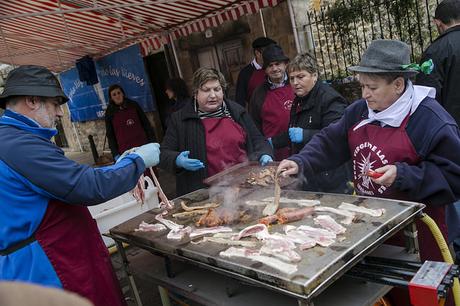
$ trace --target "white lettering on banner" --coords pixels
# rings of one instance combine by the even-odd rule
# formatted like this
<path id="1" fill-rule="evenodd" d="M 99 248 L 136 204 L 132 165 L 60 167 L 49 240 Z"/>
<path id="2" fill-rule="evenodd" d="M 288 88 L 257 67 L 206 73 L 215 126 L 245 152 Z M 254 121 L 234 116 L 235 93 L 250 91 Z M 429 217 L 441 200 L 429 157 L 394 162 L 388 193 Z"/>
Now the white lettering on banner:
<path id="1" fill-rule="evenodd" d="M 75 80 L 72 87 L 70 89 L 68 94 L 68 98 L 71 99 L 72 99 L 75 93 L 79 88 L 83 88 L 84 84 L 83 82 L 79 80 Z"/>
<path id="2" fill-rule="evenodd" d="M 101 111 L 97 111 L 96 114 L 98 118 L 100 118 L 104 117 L 105 113 L 105 110 L 99 110 Z"/>
<path id="3" fill-rule="evenodd" d="M 134 81 L 142 87 L 143 85 L 144 87 L 144 79 L 139 76 L 138 76 L 131 72 L 127 72 L 129 71 L 121 67 L 122 76 L 130 80 Z"/>
<path id="4" fill-rule="evenodd" d="M 111 76 L 122 77 L 135 82 L 141 86 L 142 88 L 145 84 L 145 80 L 141 77 L 132 72 L 131 72 L 126 69 L 122 67 L 119 68 L 109 65 L 104 67 L 100 70 L 101 77 L 102 76 Z"/>
<path id="5" fill-rule="evenodd" d="M 101 76 L 114 76 L 119 77 L 120 75 L 120 70 L 117 68 L 113 67 L 110 65 L 107 66 L 102 68 L 100 71 Z"/>

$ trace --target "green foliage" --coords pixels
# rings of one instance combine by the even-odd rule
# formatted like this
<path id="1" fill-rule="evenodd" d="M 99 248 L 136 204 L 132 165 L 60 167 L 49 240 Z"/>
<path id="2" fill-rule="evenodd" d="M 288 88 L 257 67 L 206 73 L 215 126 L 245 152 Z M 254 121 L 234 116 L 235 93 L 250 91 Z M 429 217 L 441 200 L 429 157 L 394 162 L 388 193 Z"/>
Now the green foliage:
<path id="1" fill-rule="evenodd" d="M 411 20 L 416 16 L 416 0 L 394 0 L 390 1 L 382 0 L 337 0 L 326 12 L 325 17 L 329 20 L 333 30 L 341 34 L 350 34 L 350 26 L 354 23 L 363 21 L 372 25 L 380 18 L 386 21 L 388 14 L 398 28 L 404 28 L 405 31 L 411 35 L 413 31 L 413 25 L 404 21 L 408 18 Z"/>

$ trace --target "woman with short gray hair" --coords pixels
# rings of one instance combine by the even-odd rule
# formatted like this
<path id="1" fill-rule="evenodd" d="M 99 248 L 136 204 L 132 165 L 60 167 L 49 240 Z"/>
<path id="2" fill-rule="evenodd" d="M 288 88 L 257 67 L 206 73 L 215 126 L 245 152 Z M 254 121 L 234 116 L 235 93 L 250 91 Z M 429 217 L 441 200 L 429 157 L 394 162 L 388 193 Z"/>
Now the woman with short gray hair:
<path id="1" fill-rule="evenodd" d="M 304 53 L 296 56 L 293 60 L 289 62 L 287 69 L 292 89 L 294 90 L 295 96 L 290 113 L 289 129 L 286 131 L 272 138 L 272 143 L 275 149 L 291 145 L 291 154 L 297 153 L 310 141 L 312 137 L 325 127 L 341 118 L 347 105 L 346 100 L 337 92 L 333 88 L 319 80 L 317 61 L 310 53 Z M 319 192 L 350 193 L 351 191 L 348 183 L 351 179 L 351 172 L 347 167 L 347 163 L 335 169 L 320 173 L 314 177 L 309 177 L 303 187 L 303 190 Z"/>
<path id="2" fill-rule="evenodd" d="M 227 84 L 222 73 L 212 68 L 200 68 L 193 74 L 193 102 L 172 115 L 162 145 L 160 167 L 170 171 L 176 174 L 176 190 L 177 196 L 205 187 L 203 180 L 231 166 L 248 160 L 259 161 L 261 165 L 265 165 L 272 161 L 272 152 L 271 147 L 259 131 L 245 109 L 238 104 L 225 98 L 224 93 Z"/>
<path id="3" fill-rule="evenodd" d="M 439 226 L 442 233 L 446 236 L 445 208 L 460 198 L 460 131 L 455 121 L 435 99 L 435 88 L 413 85 L 409 79 L 420 71 L 430 73 L 424 67 L 431 67 L 430 63 L 419 65 L 410 63 L 410 48 L 406 43 L 395 40 L 374 40 L 362 55 L 360 64 L 347 69 L 357 73 L 362 90 L 362 99 L 354 102 L 347 108 L 341 119 L 325 128 L 318 134 L 298 153 L 281 162 L 278 169 L 283 169 L 283 175 L 292 175 L 301 171 L 307 178 L 314 176 L 316 172 L 333 168 L 348 160 L 352 160 L 354 185 L 356 193 L 363 196 L 420 202 L 426 205 L 424 212 L 431 216 Z M 417 222 L 421 261 L 429 260 L 442 261 L 442 256 L 428 228 L 424 225 Z M 399 237 L 399 243 L 403 244 L 403 233 Z"/>

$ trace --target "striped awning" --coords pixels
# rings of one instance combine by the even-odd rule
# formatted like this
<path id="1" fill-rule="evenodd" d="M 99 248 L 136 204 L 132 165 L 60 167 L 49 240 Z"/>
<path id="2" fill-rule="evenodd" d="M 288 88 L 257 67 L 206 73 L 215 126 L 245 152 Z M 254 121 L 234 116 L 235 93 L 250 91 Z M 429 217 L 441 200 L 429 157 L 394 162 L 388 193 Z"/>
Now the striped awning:
<path id="1" fill-rule="evenodd" d="M 235 20 L 244 15 L 256 13 L 260 8 L 274 6 L 284 0 L 157 0 L 153 1 L 129 0 L 14 0 L 0 2 L 0 62 L 14 65 L 35 64 L 46 66 L 57 73 L 75 65 L 75 60 L 85 55 L 99 57 L 139 42 L 144 56 L 160 48 L 170 40 L 196 32 L 201 32 L 209 28 L 218 26 L 226 21 Z"/>

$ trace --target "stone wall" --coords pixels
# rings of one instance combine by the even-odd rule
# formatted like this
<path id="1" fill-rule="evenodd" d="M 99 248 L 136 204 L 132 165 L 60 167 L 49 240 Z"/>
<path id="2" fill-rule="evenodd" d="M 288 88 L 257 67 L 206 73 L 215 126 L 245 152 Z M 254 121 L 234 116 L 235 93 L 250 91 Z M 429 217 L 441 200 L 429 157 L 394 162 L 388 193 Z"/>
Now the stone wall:
<path id="1" fill-rule="evenodd" d="M 180 66 L 182 70 L 183 78 L 190 87 L 191 85 L 193 73 L 199 66 L 197 51 L 203 48 L 216 46 L 217 44 L 232 40 L 240 40 L 242 45 L 242 61 L 245 65 L 253 59 L 253 51 L 251 45 L 252 41 L 257 37 L 264 36 L 260 14 L 256 14 L 244 16 L 236 21 L 228 21 L 216 28 L 212 28 L 212 37 L 206 38 L 204 33 L 194 33 L 190 35 L 174 41 Z M 286 0 L 275 7 L 262 9 L 266 32 L 267 36 L 278 42 L 285 52 L 288 57 L 293 58 L 297 53 L 293 32 Z"/>
<path id="2" fill-rule="evenodd" d="M 105 139 L 106 134 L 105 121 L 103 120 L 91 120 L 93 121 L 77 122 L 74 123 L 82 149 L 87 152 L 91 151 L 88 138 L 89 135 L 92 135 L 97 148 L 99 155 L 104 151 L 110 152 L 109 148 L 108 143 Z M 71 133 L 75 136 L 69 135 L 72 130 L 72 126 L 67 126 L 66 131 L 65 129 L 67 139 L 69 142 L 69 149 L 73 151 L 78 151 L 79 147 L 76 138 L 75 133 Z M 145 113 L 153 126 L 153 120 L 154 114 L 153 112 Z M 72 146 L 71 146 L 69 138 L 73 138 Z M 69 119 L 66 124 L 71 124 Z"/>

